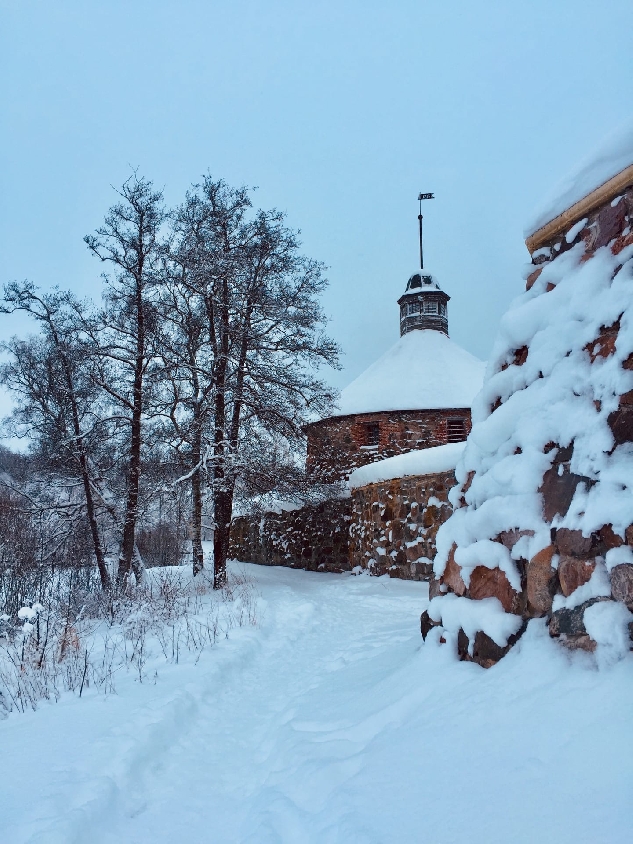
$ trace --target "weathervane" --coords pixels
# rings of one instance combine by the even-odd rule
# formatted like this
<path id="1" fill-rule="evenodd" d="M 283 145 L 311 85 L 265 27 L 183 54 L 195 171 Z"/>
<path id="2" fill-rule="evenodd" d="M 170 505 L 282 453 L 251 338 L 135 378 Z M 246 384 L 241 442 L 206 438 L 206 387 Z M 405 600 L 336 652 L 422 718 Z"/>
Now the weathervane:
<path id="1" fill-rule="evenodd" d="M 433 199 L 435 195 L 432 193 L 420 193 L 418 197 L 419 203 L 419 213 L 418 217 L 419 223 L 419 233 L 420 255 L 420 268 L 424 270 L 423 261 L 423 231 L 422 227 L 423 223 L 422 208 L 422 200 Z"/>

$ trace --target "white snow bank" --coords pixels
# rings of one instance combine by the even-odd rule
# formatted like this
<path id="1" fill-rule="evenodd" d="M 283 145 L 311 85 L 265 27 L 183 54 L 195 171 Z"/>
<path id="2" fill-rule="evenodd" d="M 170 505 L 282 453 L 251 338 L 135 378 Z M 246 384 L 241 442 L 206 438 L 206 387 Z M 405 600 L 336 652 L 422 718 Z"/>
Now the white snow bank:
<path id="1" fill-rule="evenodd" d="M 622 546 L 618 548 L 613 548 L 607 551 L 605 560 L 607 569 L 610 572 L 615 566 L 623 564 L 633 564 L 633 550 L 628 546 Z"/>
<path id="2" fill-rule="evenodd" d="M 629 636 L 628 625 L 633 619 L 633 615 L 624 604 L 613 601 L 606 601 L 596 603 L 586 609 L 583 615 L 584 624 L 589 635 L 598 645 L 598 658 L 603 662 L 616 661 L 626 656 L 629 652 L 631 645 Z"/>
<path id="3" fill-rule="evenodd" d="M 525 238 L 532 234 L 594 190 L 633 163 L 633 117 L 608 135 L 594 153 L 583 160 L 569 175 L 554 188 L 546 200 L 532 216 L 524 229 Z"/>
<path id="4" fill-rule="evenodd" d="M 0 721 L 3 769 L 0 791 L 0 841 L 15 844 L 91 842 L 102 844 L 171 844 L 182 840 L 263 844 L 410 844 L 420 842 L 483 844 L 533 844 L 538 838 L 558 844 L 628 844 L 631 837 L 633 656 L 596 671 L 592 654 L 561 652 L 540 619 L 531 622 L 516 648 L 490 672 L 457 660 L 447 645 L 423 647 L 415 620 L 426 606 L 427 584 L 395 579 L 318 574 L 268 566 L 239 566 L 254 582 L 263 607 L 258 626 L 233 630 L 213 647 L 158 668 L 159 678 L 140 683 L 136 672 L 123 673 L 117 681 L 118 693 L 104 698 L 93 691 Z"/>
<path id="5" fill-rule="evenodd" d="M 465 446 L 465 442 L 458 442 L 409 452 L 402 454 L 360 467 L 351 474 L 349 480 L 349 485 L 351 489 L 400 477 L 423 475 L 448 471 L 454 469 L 461 456 Z"/>
<path id="6" fill-rule="evenodd" d="M 403 410 L 469 408 L 483 381 L 485 364 L 455 343 L 441 331 L 416 329 L 402 336 L 389 350 L 342 391 L 336 416 L 390 410 Z"/>

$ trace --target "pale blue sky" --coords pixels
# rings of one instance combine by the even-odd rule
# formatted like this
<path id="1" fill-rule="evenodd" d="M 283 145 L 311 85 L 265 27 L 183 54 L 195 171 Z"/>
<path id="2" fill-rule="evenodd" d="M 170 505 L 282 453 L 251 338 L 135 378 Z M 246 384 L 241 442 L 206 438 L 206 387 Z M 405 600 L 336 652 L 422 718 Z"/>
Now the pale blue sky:
<path id="1" fill-rule="evenodd" d="M 3 108 L 0 244 L 2 280 L 28 278 L 43 286 L 58 284 L 86 294 L 98 294 L 100 268 L 81 240 L 99 224 L 113 197 L 110 185 L 120 185 L 134 166 L 164 189 L 169 202 L 178 202 L 189 184 L 207 171 L 234 184 L 258 185 L 257 203 L 286 210 L 291 224 L 302 229 L 305 253 L 328 264 L 331 285 L 325 300 L 332 335 L 345 347 L 345 371 L 331 377 L 341 387 L 391 345 L 399 335 L 396 301 L 417 262 L 417 192 L 434 190 L 436 199 L 425 206 L 426 263 L 452 298 L 449 308 L 451 337 L 481 358 L 488 356 L 501 314 L 521 288 L 521 269 L 527 258 L 522 236 L 524 222 L 549 188 L 630 112 L 633 99 L 632 0 L 553 0 L 464 2 L 326 0 L 322 2 L 153 0 L 0 1 L 0 54 Z M 0 337 L 10 335 L 21 323 L 0 317 Z"/>

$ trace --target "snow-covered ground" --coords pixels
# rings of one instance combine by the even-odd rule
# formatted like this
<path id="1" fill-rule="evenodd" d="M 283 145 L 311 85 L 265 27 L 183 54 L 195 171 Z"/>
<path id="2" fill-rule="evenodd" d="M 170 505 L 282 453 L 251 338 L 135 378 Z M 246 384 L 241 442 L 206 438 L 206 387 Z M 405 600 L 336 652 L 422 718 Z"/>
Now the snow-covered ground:
<path id="1" fill-rule="evenodd" d="M 131 673 L 117 682 L 117 695 L 70 696 L 0 722 L 0 842 L 143 844 L 150 842 L 333 844 L 418 844 L 482 844 L 532 842 L 612 844 L 631 841 L 630 805 L 633 794 L 633 657 L 598 670 L 587 653 L 570 655 L 549 641 L 544 626 L 536 621 L 510 655 L 490 671 L 456 661 L 451 649 L 422 643 L 417 619 L 427 604 L 427 585 L 365 576 L 334 575 L 243 565 L 260 592 L 258 626 L 238 628 L 198 659 L 159 666 L 156 680 L 139 684 Z"/>

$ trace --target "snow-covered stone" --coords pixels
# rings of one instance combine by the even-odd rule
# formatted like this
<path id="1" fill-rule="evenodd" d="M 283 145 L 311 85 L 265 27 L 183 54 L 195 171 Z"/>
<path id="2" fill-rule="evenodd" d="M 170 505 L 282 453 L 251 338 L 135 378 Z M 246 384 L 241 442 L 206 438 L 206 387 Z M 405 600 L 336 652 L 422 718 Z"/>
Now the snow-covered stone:
<path id="1" fill-rule="evenodd" d="M 463 602 L 478 596 L 468 590 L 475 566 L 501 570 L 514 590 L 525 592 L 525 599 L 516 602 L 524 618 L 551 614 L 550 632 L 574 646 L 593 650 L 600 645 L 584 629 L 583 612 L 593 602 L 614 599 L 627 603 L 633 534 L 633 227 L 633 167 L 629 182 L 617 196 L 602 194 L 582 220 L 571 220 L 567 230 L 556 231 L 534 252 L 532 268 L 526 272 L 527 286 L 503 317 L 482 390 L 473 402 L 472 430 L 455 472 L 458 485 L 450 493 L 455 512 L 438 532 L 434 575 Z M 595 181 L 633 164 L 633 128 L 622 137 L 573 183 L 581 192 L 595 188 Z M 562 205 L 575 201 L 576 193 L 567 192 Z M 540 222 L 559 210 L 550 208 Z M 448 595 L 435 598 L 441 607 Z"/>

